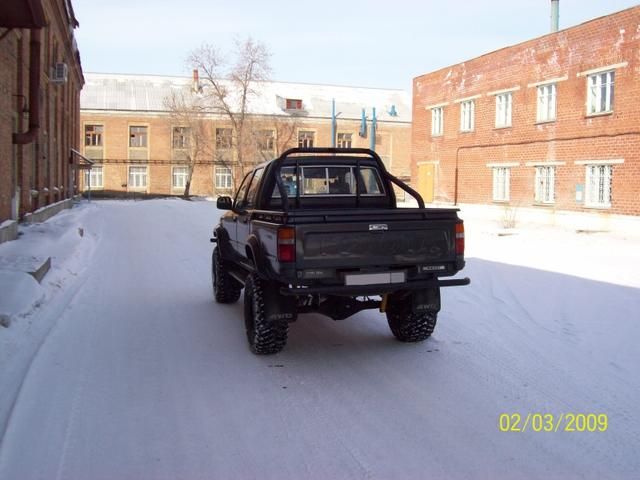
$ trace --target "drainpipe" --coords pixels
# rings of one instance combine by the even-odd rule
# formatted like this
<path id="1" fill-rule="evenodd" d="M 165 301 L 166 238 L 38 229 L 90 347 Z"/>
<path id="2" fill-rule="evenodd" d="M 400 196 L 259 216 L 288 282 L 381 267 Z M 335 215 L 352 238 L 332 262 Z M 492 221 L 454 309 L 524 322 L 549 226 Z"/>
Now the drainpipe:
<path id="1" fill-rule="evenodd" d="M 32 143 L 35 139 L 40 126 L 39 117 L 39 94 L 40 72 L 41 68 L 40 61 L 41 35 L 41 28 L 34 28 L 30 30 L 30 53 L 29 76 L 29 128 L 27 132 L 13 134 L 13 144 L 22 145 Z"/>
<path id="2" fill-rule="evenodd" d="M 553 33 L 558 31 L 559 27 L 559 0 L 551 0 L 551 32 Z"/>

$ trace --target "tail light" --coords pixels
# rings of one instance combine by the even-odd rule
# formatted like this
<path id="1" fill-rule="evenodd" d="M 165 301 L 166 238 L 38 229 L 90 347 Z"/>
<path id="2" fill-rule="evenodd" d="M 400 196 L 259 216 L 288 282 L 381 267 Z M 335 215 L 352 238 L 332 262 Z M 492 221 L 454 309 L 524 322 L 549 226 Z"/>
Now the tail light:
<path id="1" fill-rule="evenodd" d="M 464 223 L 458 223 L 455 227 L 455 243 L 456 255 L 460 256 L 464 255 L 465 244 Z"/>
<path id="2" fill-rule="evenodd" d="M 279 262 L 294 262 L 296 257 L 295 252 L 295 229 L 292 227 L 281 227 L 278 229 L 277 240 L 277 254 Z"/>

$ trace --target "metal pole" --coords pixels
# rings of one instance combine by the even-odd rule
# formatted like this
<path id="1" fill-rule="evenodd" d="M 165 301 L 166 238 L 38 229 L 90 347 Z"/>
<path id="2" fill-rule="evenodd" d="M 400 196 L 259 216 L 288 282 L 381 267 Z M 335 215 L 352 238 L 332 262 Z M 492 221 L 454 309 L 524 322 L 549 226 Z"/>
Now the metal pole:
<path id="1" fill-rule="evenodd" d="M 551 32 L 553 33 L 558 31 L 559 27 L 559 0 L 551 0 Z"/>
<path id="2" fill-rule="evenodd" d="M 336 147 L 336 122 L 335 103 L 335 99 L 332 99 L 332 113 L 331 134 L 331 147 L 334 148 Z"/>
<path id="3" fill-rule="evenodd" d="M 375 151 L 376 130 L 377 124 L 376 113 L 376 109 L 374 106 L 372 109 L 372 117 L 371 130 L 370 145 L 370 149 Z"/>

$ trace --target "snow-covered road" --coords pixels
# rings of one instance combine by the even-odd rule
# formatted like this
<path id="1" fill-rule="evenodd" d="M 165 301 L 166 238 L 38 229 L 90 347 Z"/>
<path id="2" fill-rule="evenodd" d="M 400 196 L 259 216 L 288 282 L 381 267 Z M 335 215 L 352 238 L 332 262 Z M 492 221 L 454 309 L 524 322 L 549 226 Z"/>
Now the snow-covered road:
<path id="1" fill-rule="evenodd" d="M 422 344 L 401 344 L 392 338 L 383 315 L 371 310 L 339 323 L 316 315 L 303 315 L 291 326 L 288 347 L 277 356 L 257 357 L 249 352 L 244 334 L 241 303 L 229 306 L 214 304 L 210 283 L 211 228 L 218 216 L 214 203 L 158 200 L 138 202 L 97 201 L 83 220 L 84 235 L 95 240 L 89 267 L 73 281 L 73 296 L 58 296 L 35 314 L 34 323 L 54 314 L 59 318 L 27 370 L 0 443 L 0 479 L 114 479 L 491 478 L 638 478 L 640 443 L 640 282 L 630 276 L 625 286 L 611 283 L 629 260 L 619 250 L 638 246 L 636 241 L 617 239 L 615 254 L 602 248 L 603 238 L 560 232 L 501 237 L 467 226 L 469 287 L 445 289 L 439 322 L 433 337 Z M 609 428 L 604 432 L 501 432 L 497 424 L 502 413 L 608 414 Z"/>

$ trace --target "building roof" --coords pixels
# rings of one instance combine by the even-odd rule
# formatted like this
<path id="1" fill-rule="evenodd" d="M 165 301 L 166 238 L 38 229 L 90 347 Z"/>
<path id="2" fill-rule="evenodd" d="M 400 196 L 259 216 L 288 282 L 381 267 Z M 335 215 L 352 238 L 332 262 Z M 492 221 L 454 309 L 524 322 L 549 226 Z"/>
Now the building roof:
<path id="1" fill-rule="evenodd" d="M 398 89 L 390 89 L 278 82 L 261 82 L 256 85 L 256 89 L 261 94 L 251 99 L 249 109 L 251 113 L 259 115 L 300 116 L 304 118 L 331 118 L 332 98 L 336 100 L 336 111 L 339 119 L 361 119 L 363 107 L 369 119 L 372 115 L 372 107 L 376 107 L 376 116 L 379 121 L 402 123 L 411 122 L 411 98 L 408 92 Z M 81 110 L 160 112 L 166 112 L 165 100 L 172 91 L 190 89 L 192 84 L 192 77 L 97 73 L 85 73 L 86 83 L 81 93 Z M 285 99 L 297 99 L 303 101 L 303 115 L 285 110 Z M 396 116 L 390 113 L 395 108 Z"/>

